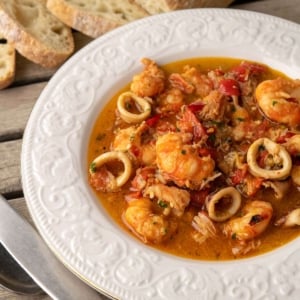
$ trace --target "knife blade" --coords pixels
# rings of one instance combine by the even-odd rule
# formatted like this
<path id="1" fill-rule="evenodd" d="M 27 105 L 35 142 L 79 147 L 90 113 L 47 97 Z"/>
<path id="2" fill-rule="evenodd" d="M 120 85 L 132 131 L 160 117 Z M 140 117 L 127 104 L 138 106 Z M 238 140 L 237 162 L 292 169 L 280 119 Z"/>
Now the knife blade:
<path id="1" fill-rule="evenodd" d="M 93 289 L 87 285 L 71 272 L 60 262 L 46 245 L 40 236 L 27 221 L 20 216 L 8 203 L 4 197 L 0 195 L 0 241 L 5 248 L 41 288 L 51 297 L 56 300 L 68 300 L 83 299 L 96 300 L 104 299 Z"/>

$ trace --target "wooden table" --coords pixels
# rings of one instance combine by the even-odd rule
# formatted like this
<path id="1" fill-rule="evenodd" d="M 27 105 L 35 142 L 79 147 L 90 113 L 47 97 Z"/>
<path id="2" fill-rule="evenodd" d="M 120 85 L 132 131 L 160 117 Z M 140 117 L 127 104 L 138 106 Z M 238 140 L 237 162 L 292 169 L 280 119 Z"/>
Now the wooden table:
<path id="1" fill-rule="evenodd" d="M 38 97 L 50 78 L 55 73 L 56 69 L 45 69 L 30 62 L 17 54 L 17 63 L 16 78 L 14 83 L 10 88 L 0 91 L 0 191 L 8 200 L 9 204 L 13 207 L 30 222 L 32 222 L 26 206 L 22 191 L 20 172 L 20 156 L 23 132 L 32 109 Z M 230 7 L 233 8 L 261 12 L 280 17 L 300 24 L 300 6 L 299 0 L 291 0 L 285 1 L 279 0 L 243 1 L 240 0 L 233 3 Z M 5 290 L 0 288 L 0 299 L 34 300 L 38 299 L 47 300 L 51 298 L 45 294 L 37 296 L 22 296 Z M 74 36 L 77 50 L 89 43 L 91 39 L 75 31 Z"/>

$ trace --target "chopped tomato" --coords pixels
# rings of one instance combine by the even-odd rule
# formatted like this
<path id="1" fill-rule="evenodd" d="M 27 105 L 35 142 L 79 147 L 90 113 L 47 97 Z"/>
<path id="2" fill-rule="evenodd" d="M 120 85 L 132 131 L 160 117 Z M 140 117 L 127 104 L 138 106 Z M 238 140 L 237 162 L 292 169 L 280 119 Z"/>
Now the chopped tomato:
<path id="1" fill-rule="evenodd" d="M 194 113 L 196 113 L 202 110 L 204 106 L 205 105 L 201 102 L 194 102 L 190 104 L 189 103 L 188 108 Z"/>
<path id="2" fill-rule="evenodd" d="M 110 172 L 104 167 L 101 168 L 96 170 L 96 172 L 92 173 L 89 179 L 90 184 L 97 190 L 100 190 L 107 186 L 110 179 Z"/>
<path id="3" fill-rule="evenodd" d="M 136 157 L 138 157 L 140 155 L 140 151 L 139 147 L 135 146 L 137 145 L 132 145 L 130 148 L 130 152 Z"/>
<path id="4" fill-rule="evenodd" d="M 205 204 L 206 199 L 209 194 L 209 189 L 203 189 L 205 190 L 197 191 L 191 191 L 190 197 L 191 195 L 191 204 L 197 207 L 203 207 Z"/>
<path id="5" fill-rule="evenodd" d="M 188 106 L 186 106 L 184 111 L 182 115 L 181 119 L 178 120 L 177 124 L 181 131 L 186 132 L 192 133 L 194 137 L 195 140 L 198 140 L 205 135 L 206 135 L 206 132 L 200 121 L 197 118 L 194 113 L 190 110 Z"/>
<path id="6" fill-rule="evenodd" d="M 247 165 L 245 165 L 245 167 L 241 169 L 236 169 L 233 174 L 230 178 L 233 185 L 235 185 L 239 184 L 243 181 L 246 176 L 247 172 Z"/>
<path id="7" fill-rule="evenodd" d="M 235 76 L 235 77 L 238 81 L 243 82 L 247 81 L 251 75 L 259 75 L 266 71 L 266 70 L 265 66 L 253 63 L 245 62 L 244 62 L 239 65 L 233 68 L 231 71 Z"/>
<path id="8" fill-rule="evenodd" d="M 279 144 L 287 142 L 291 137 L 295 135 L 295 133 L 291 132 L 287 132 L 287 133 L 277 138 L 276 143 L 280 143 Z"/>
<path id="9" fill-rule="evenodd" d="M 150 127 L 155 127 L 160 119 L 161 115 L 160 117 L 160 114 L 157 114 L 151 117 L 146 120 L 146 124 Z"/>
<path id="10" fill-rule="evenodd" d="M 232 79 L 222 79 L 220 82 L 219 91 L 223 94 L 227 95 L 228 96 L 238 96 L 241 94 L 239 84 L 236 80 Z"/>
<path id="11" fill-rule="evenodd" d="M 287 98 L 286 101 L 294 103 L 299 104 L 299 101 L 294 97 L 289 97 L 291 98 Z"/>
<path id="12" fill-rule="evenodd" d="M 259 155 L 257 159 L 257 162 L 260 167 L 263 168 L 265 167 L 265 162 L 266 158 L 269 154 L 267 150 L 263 150 L 259 152 Z"/>

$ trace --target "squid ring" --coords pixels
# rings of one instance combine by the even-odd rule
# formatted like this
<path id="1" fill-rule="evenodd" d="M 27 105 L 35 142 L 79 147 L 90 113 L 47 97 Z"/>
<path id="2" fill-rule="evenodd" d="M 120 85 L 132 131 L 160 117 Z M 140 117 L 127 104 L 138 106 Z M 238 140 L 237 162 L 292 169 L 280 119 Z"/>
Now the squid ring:
<path id="1" fill-rule="evenodd" d="M 91 165 L 93 168 L 89 167 L 91 168 L 89 170 L 91 175 L 96 172 L 94 170 L 106 164 L 107 163 L 115 161 L 119 161 L 123 164 L 124 168 L 123 172 L 118 176 L 114 178 L 115 184 L 115 188 L 118 188 L 124 185 L 128 180 L 131 175 L 132 171 L 132 164 L 130 160 L 127 155 L 123 152 L 119 151 L 110 151 L 112 152 L 107 152 L 100 155 L 94 159 Z"/>
<path id="2" fill-rule="evenodd" d="M 249 166 L 249 170 L 252 175 L 260 177 L 267 179 L 275 179 L 280 180 L 284 179 L 288 177 L 291 171 L 292 167 L 292 161 L 290 156 L 286 149 L 282 146 L 278 144 L 267 138 L 261 138 L 252 143 L 248 150 L 247 155 L 247 162 Z M 279 169 L 272 169 L 268 170 L 260 167 L 257 162 L 257 155 L 259 150 L 262 145 L 270 154 L 279 156 L 282 162 L 282 167 Z"/>
<path id="3" fill-rule="evenodd" d="M 233 187 L 227 187 L 222 189 L 215 194 L 207 201 L 206 205 L 209 217 L 214 221 L 218 222 L 222 222 L 228 219 L 236 213 L 240 207 L 241 203 L 241 196 L 239 192 Z M 220 203 L 221 199 L 224 198 L 229 198 L 230 196 L 231 200 L 231 201 L 229 205 L 221 211 L 222 210 L 217 210 L 217 204 Z"/>
<path id="4" fill-rule="evenodd" d="M 120 114 L 120 116 L 125 122 L 130 123 L 139 123 L 146 119 L 151 113 L 151 107 L 150 103 L 151 99 L 146 97 L 144 98 L 140 97 L 135 94 L 131 92 L 123 92 L 119 97 L 117 103 L 117 107 Z M 131 99 L 132 100 L 133 100 L 141 111 L 141 113 L 132 113 L 127 110 L 126 105 L 127 101 Z"/>

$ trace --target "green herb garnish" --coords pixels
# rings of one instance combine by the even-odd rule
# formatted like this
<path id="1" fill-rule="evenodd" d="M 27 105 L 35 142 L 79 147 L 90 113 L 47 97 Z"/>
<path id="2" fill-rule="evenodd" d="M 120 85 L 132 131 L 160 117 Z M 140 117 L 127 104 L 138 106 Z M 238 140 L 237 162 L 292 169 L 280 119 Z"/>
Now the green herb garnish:
<path id="1" fill-rule="evenodd" d="M 163 208 L 167 208 L 168 206 L 168 205 L 165 201 L 159 200 L 157 201 L 159 202 L 157 202 L 160 207 Z"/>
<path id="2" fill-rule="evenodd" d="M 96 163 L 94 162 L 93 161 L 90 165 L 90 171 L 93 173 L 95 173 L 97 168 L 96 167 Z"/>

